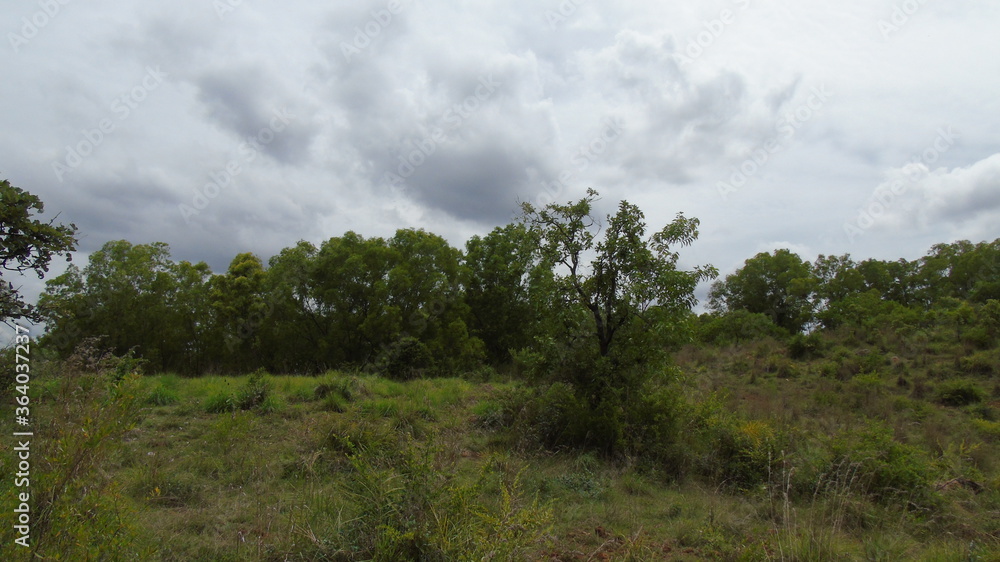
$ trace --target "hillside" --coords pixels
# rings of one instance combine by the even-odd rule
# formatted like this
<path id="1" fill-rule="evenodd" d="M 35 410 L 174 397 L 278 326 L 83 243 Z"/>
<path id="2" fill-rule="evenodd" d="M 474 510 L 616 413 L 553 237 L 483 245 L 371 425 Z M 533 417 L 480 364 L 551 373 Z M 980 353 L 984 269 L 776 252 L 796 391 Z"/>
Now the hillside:
<path id="1" fill-rule="evenodd" d="M 107 359 L 94 375 L 78 359 L 36 367 L 35 398 L 40 463 L 35 470 L 41 489 L 59 480 L 64 492 L 51 503 L 52 528 L 39 548 L 75 561 L 114 551 L 114 558 L 168 560 L 711 560 L 1000 560 L 1000 469 L 996 443 L 1000 436 L 996 349 L 970 352 L 961 343 L 932 337 L 865 337 L 845 330 L 811 338 L 808 346 L 786 344 L 769 336 L 723 345 L 689 345 L 677 353 L 674 380 L 663 384 L 679 397 L 673 413 L 681 426 L 670 464 L 581 448 L 543 447 L 523 419 L 532 417 L 523 384 L 495 374 L 486 380 L 447 378 L 397 382 L 373 376 L 331 372 L 319 377 L 271 375 L 188 378 L 168 374 L 137 378 L 127 374 L 132 362 Z M 11 473 L 12 452 L 4 451 L 4 473 Z M 4 544 L 11 543 L 11 527 L 5 518 Z M 13 430 L 6 416 L 3 431 Z"/>

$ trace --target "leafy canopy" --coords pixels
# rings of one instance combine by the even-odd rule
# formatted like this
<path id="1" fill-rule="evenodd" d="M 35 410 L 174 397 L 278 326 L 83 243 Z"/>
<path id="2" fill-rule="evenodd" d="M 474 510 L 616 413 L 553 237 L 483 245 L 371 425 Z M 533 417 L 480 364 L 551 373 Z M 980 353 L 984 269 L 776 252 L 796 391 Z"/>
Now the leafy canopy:
<path id="1" fill-rule="evenodd" d="M 590 188 L 586 197 L 574 203 L 563 205 L 552 203 L 539 210 L 527 203 L 522 204 L 524 222 L 536 233 L 540 242 L 539 252 L 541 260 L 554 266 L 557 292 L 564 302 L 583 306 L 592 320 L 593 336 L 602 357 L 608 357 L 620 333 L 635 330 L 644 334 L 661 333 L 686 314 L 695 303 L 694 290 L 700 280 L 715 278 L 717 272 L 713 266 L 698 266 L 692 272 L 677 269 L 678 254 L 674 247 L 689 245 L 697 239 L 699 220 L 678 214 L 674 221 L 647 238 L 644 213 L 634 205 L 621 200 L 617 214 L 608 217 L 602 240 L 598 241 L 601 227 L 591 209 L 599 194 Z"/>
<path id="2" fill-rule="evenodd" d="M 18 187 L 13 186 L 6 180 L 0 180 L 0 321 L 6 322 L 21 319 L 37 322 L 41 319 L 35 307 L 25 302 L 11 281 L 3 279 L 3 273 L 23 273 L 30 270 L 35 272 L 39 279 L 43 278 L 54 255 L 65 255 L 68 262 L 71 258 L 71 253 L 76 247 L 76 225 L 54 225 L 55 218 L 46 223 L 36 219 L 32 215 L 43 213 L 44 205 L 38 197 Z"/>

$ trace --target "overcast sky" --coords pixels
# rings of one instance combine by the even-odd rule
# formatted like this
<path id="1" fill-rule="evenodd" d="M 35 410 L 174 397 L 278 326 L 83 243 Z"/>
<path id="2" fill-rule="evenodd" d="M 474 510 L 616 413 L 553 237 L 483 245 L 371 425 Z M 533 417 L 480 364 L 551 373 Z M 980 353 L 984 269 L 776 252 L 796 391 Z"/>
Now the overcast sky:
<path id="1" fill-rule="evenodd" d="M 977 0 L 723 0 L 668 2 L 382 0 L 371 2 L 156 0 L 125 4 L 108 0 L 5 1 L 0 22 L 6 40 L 0 49 L 0 176 L 42 197 L 48 213 L 80 227 L 80 260 L 109 240 L 169 243 L 175 260 L 205 261 L 221 272 L 238 252 L 253 251 L 265 259 L 302 239 L 318 243 L 351 229 L 365 236 L 390 236 L 399 227 L 426 228 L 461 248 L 467 238 L 511 221 L 519 203 L 578 200 L 589 186 L 601 192 L 603 213 L 625 198 L 644 209 L 649 226 L 659 228 L 680 212 L 701 219 L 701 239 L 682 254 L 686 264 L 710 263 L 729 273 L 753 254 L 787 246 L 811 261 L 819 254 L 916 259 L 936 242 L 1000 238 L 1000 3 Z"/>

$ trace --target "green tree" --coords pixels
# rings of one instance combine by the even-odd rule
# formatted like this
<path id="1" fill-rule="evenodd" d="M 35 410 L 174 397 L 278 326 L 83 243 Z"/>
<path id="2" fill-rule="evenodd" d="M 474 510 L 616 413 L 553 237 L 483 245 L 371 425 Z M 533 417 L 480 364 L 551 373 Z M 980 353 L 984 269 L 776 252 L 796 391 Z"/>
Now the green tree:
<path id="1" fill-rule="evenodd" d="M 183 369 L 190 356 L 191 342 L 198 330 L 192 332 L 187 328 L 200 327 L 201 318 L 183 317 L 192 313 L 184 307 L 197 306 L 185 290 L 204 282 L 209 270 L 205 264 L 183 266 L 185 282 L 183 286 L 178 279 L 178 266 L 171 261 L 169 246 L 163 243 L 141 244 L 134 245 L 124 240 L 109 242 L 90 256 L 89 263 L 82 271 L 72 265 L 64 274 L 49 281 L 38 303 L 48 329 L 47 338 L 63 355 L 67 354 L 85 337 L 104 336 L 104 346 L 117 355 L 124 355 L 134 347 L 154 370 Z"/>
<path id="2" fill-rule="evenodd" d="M 713 278 L 717 273 L 712 266 L 700 266 L 691 271 L 678 270 L 676 246 L 687 246 L 697 239 L 699 221 L 679 215 L 662 229 L 647 237 L 644 214 L 634 205 L 622 200 L 616 214 L 608 217 L 602 240 L 596 241 L 600 226 L 592 214 L 592 206 L 599 193 L 591 189 L 582 200 L 566 205 L 550 204 L 538 210 L 528 203 L 523 204 L 523 221 L 538 235 L 540 260 L 555 265 L 554 281 L 558 300 L 552 304 L 562 309 L 570 341 L 578 336 L 571 327 L 584 321 L 592 347 L 599 357 L 610 360 L 612 369 L 653 358 L 679 326 L 686 323 L 695 302 L 694 289 L 701 280 Z"/>
<path id="3" fill-rule="evenodd" d="M 169 317 L 171 322 L 164 334 L 165 357 L 169 366 L 186 373 L 200 374 L 216 365 L 219 359 L 219 350 L 225 345 L 215 322 L 211 302 L 210 286 L 213 275 L 209 266 L 204 262 L 193 264 L 187 261 L 182 261 L 171 268 L 174 279 L 173 294 L 169 296 L 170 308 Z"/>
<path id="4" fill-rule="evenodd" d="M 331 367 L 320 352 L 321 343 L 327 338 L 330 326 L 325 320 L 316 292 L 313 271 L 318 250 L 312 243 L 301 241 L 294 246 L 283 250 L 269 260 L 266 292 L 271 304 L 271 317 L 260 329 L 264 356 L 271 360 L 270 368 L 280 372 L 322 372 Z"/>
<path id="5" fill-rule="evenodd" d="M 383 238 L 366 239 L 353 232 L 347 232 L 341 237 L 332 238 L 323 243 L 313 259 L 313 265 L 310 269 L 313 302 L 310 306 L 320 326 L 319 350 L 326 363 L 332 366 L 347 364 L 359 366 L 372 360 L 376 351 L 391 338 L 391 334 L 398 333 L 402 322 L 400 309 L 389 301 L 389 273 L 398 259 Z"/>
<path id="6" fill-rule="evenodd" d="M 387 349 L 384 343 L 379 355 L 397 356 L 405 338 L 413 338 L 423 345 L 432 359 L 427 368 L 436 373 L 452 373 L 473 368 L 484 358 L 482 341 L 470 335 L 466 322 L 469 312 L 461 291 L 461 253 L 439 236 L 422 230 L 400 229 L 388 242 L 388 246 L 395 254 L 396 263 L 388 273 L 389 300 L 399 312 L 402 322 L 399 333 L 391 334 Z M 406 354 L 421 358 L 419 349 L 414 353 L 412 349 Z"/>
<path id="7" fill-rule="evenodd" d="M 252 253 L 240 253 L 232 260 L 226 274 L 215 276 L 210 283 L 211 304 L 225 347 L 225 362 L 228 367 L 238 372 L 248 372 L 260 367 L 262 362 L 260 333 L 261 327 L 268 321 L 271 311 L 265 290 L 267 273 L 260 258 Z"/>
<path id="8" fill-rule="evenodd" d="M 848 253 L 841 256 L 830 256 L 820 255 L 813 264 L 812 271 L 817 281 L 815 292 L 819 307 L 823 308 L 831 302 L 835 302 L 865 290 L 865 279 L 857 267 L 857 263 L 853 261 Z"/>
<path id="9" fill-rule="evenodd" d="M 474 236 L 467 241 L 465 257 L 465 299 L 470 309 L 472 332 L 484 342 L 490 360 L 495 364 L 508 363 L 511 359 L 511 351 L 529 347 L 538 331 L 537 327 L 548 307 L 541 304 L 548 300 L 542 293 L 551 274 L 551 269 L 536 261 L 537 235 L 522 224 L 515 223 L 496 228 L 484 237 Z"/>
<path id="10" fill-rule="evenodd" d="M 22 273 L 33 270 L 40 279 L 44 277 L 53 256 L 64 255 L 68 262 L 76 246 L 76 226 L 72 224 L 66 225 L 54 224 L 55 218 L 45 223 L 32 216 L 44 212 L 44 205 L 38 197 L 18 187 L 12 186 L 7 179 L 0 182 L 0 321 L 6 323 L 23 318 L 35 322 L 42 320 L 39 311 L 32 305 L 24 302 L 23 297 L 11 281 L 4 278 L 4 273 Z"/>
<path id="11" fill-rule="evenodd" d="M 745 261 L 744 267 L 714 283 L 710 291 L 710 309 L 726 313 L 741 309 L 770 316 L 774 323 L 792 333 L 799 333 L 806 324 L 812 320 L 813 306 L 811 298 L 816 282 L 811 265 L 789 250 L 780 248 L 772 253 L 763 252 Z"/>

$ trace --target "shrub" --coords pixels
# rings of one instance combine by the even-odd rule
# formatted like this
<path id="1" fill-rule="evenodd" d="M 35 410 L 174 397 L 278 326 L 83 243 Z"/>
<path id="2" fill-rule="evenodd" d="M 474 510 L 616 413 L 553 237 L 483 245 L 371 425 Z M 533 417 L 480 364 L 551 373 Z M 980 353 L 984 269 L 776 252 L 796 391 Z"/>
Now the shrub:
<path id="1" fill-rule="evenodd" d="M 247 380 L 237 391 L 234 395 L 224 391 L 220 391 L 210 397 L 205 403 L 204 407 L 207 413 L 225 413 L 240 410 L 255 410 L 261 413 L 267 413 L 276 410 L 278 403 L 276 398 L 272 393 L 272 385 L 263 369 L 259 369 L 248 376 Z"/>
<path id="2" fill-rule="evenodd" d="M 344 377 L 343 376 L 320 384 L 314 389 L 314 396 L 318 399 L 322 399 L 331 395 L 335 395 L 341 398 L 346 402 L 352 402 L 358 397 L 367 393 L 362 382 L 356 376 Z"/>
<path id="3" fill-rule="evenodd" d="M 929 507 L 937 503 L 931 485 L 933 478 L 932 464 L 925 452 L 914 446 L 897 442 L 893 439 L 891 427 L 873 423 L 861 431 L 836 437 L 830 443 L 830 453 L 826 466 L 821 472 L 828 475 L 842 473 L 845 467 L 850 467 L 850 488 L 856 493 L 864 494 L 883 504 L 902 499 L 910 506 Z M 819 477 L 815 482 L 823 482 L 825 478 Z"/>
<path id="4" fill-rule="evenodd" d="M 409 380 L 422 377 L 427 371 L 432 370 L 435 365 L 434 357 L 425 344 L 416 338 L 409 336 L 401 338 L 387 349 L 376 363 L 376 371 L 381 375 L 394 380 Z"/>
<path id="5" fill-rule="evenodd" d="M 236 411 L 237 409 L 234 397 L 230 393 L 224 392 L 219 392 L 214 394 L 205 402 L 204 406 L 205 412 L 216 414 Z"/>
<path id="6" fill-rule="evenodd" d="M 53 409 L 49 415 L 36 420 L 31 450 L 43 453 L 31 458 L 32 519 L 31 532 L 31 559 L 68 560 L 93 560 L 106 558 L 143 560 L 152 556 L 142 545 L 134 514 L 123 500 L 117 482 L 105 468 L 108 460 L 117 456 L 123 447 L 124 437 L 137 423 L 141 410 L 140 377 L 123 359 L 95 351 L 92 341 L 85 341 L 66 362 L 60 365 L 51 381 L 36 379 L 38 383 L 51 382 L 54 394 Z M 14 548 L 15 531 L 8 517 L 0 517 L 4 524 L 0 534 L 5 550 Z M 0 479 L 0 495 L 15 498 L 14 477 Z M 0 462 L 0 473 L 14 475 L 13 455 L 4 455 Z"/>
<path id="7" fill-rule="evenodd" d="M 991 351 L 979 351 L 970 355 L 960 359 L 960 365 L 963 370 L 968 373 L 984 375 L 991 375 L 996 372 L 1000 361 L 1000 355 Z"/>
<path id="8" fill-rule="evenodd" d="M 760 420 L 745 420 L 719 410 L 713 413 L 704 421 L 698 437 L 704 448 L 698 459 L 698 471 L 715 482 L 735 490 L 746 491 L 768 481 L 770 474 L 776 470 L 780 462 L 779 436 L 768 422 Z"/>
<path id="9" fill-rule="evenodd" d="M 986 393 L 977 384 L 972 381 L 960 379 L 952 379 L 943 382 L 938 386 L 936 400 L 940 404 L 948 406 L 963 406 L 983 401 L 986 397 Z"/>
<path id="10" fill-rule="evenodd" d="M 500 400 L 484 400 L 476 404 L 472 409 L 474 426 L 490 430 L 496 430 L 505 426 L 506 413 L 504 405 Z"/>
<path id="11" fill-rule="evenodd" d="M 980 349 L 988 349 L 994 344 L 996 339 L 987 326 L 979 325 L 967 328 L 962 335 L 962 341 L 966 343 L 974 346 Z"/>
<path id="12" fill-rule="evenodd" d="M 705 343 L 720 345 L 756 340 L 768 337 L 779 339 L 787 337 L 787 331 L 776 325 L 768 315 L 757 313 L 752 313 L 742 308 L 719 316 L 710 316 L 704 315 L 698 325 L 696 334 L 699 340 Z"/>
<path id="13" fill-rule="evenodd" d="M 494 458 L 486 462 L 473 484 L 462 484 L 455 481 L 454 471 L 442 472 L 435 467 L 436 460 L 430 452 L 408 447 L 395 456 L 391 467 L 375 463 L 364 452 L 349 456 L 350 473 L 342 487 L 342 495 L 349 499 L 353 513 L 337 535 L 330 538 L 330 552 L 320 553 L 317 559 L 376 560 L 527 560 L 528 550 L 544 536 L 552 517 L 551 510 L 523 496 L 520 481 L 521 471 L 515 471 L 510 462 Z"/>
<path id="14" fill-rule="evenodd" d="M 788 344 L 789 356 L 794 359 L 806 359 L 820 357 L 822 354 L 823 340 L 818 332 L 814 332 L 807 335 L 803 334 L 797 334 L 793 335 Z"/>
<path id="15" fill-rule="evenodd" d="M 861 355 L 859 361 L 860 370 L 866 372 L 872 373 L 881 371 L 883 367 L 889 363 L 888 359 L 881 353 L 874 351 L 862 350 L 866 352 Z"/>
<path id="16" fill-rule="evenodd" d="M 774 374 L 777 378 L 786 379 L 797 378 L 800 374 L 798 366 L 787 358 L 781 355 L 773 354 L 765 360 L 764 368 L 765 372 Z"/>

